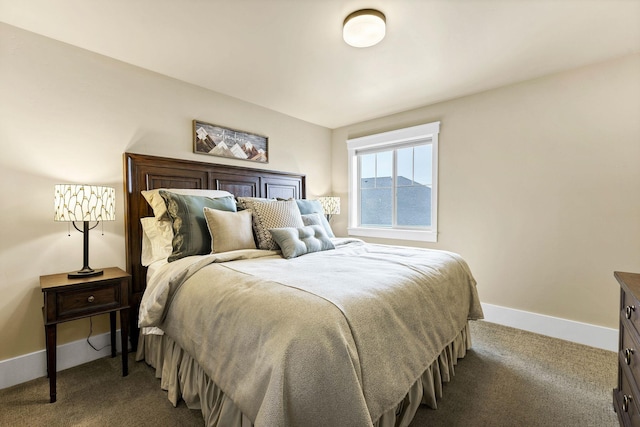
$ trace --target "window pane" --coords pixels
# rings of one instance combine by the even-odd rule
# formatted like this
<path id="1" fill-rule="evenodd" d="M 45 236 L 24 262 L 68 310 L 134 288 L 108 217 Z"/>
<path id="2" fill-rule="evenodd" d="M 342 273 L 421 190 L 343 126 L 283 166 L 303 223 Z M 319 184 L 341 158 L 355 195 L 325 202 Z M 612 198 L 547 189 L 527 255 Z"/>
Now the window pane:
<path id="1" fill-rule="evenodd" d="M 392 206 L 393 202 L 392 175 L 392 171 L 393 151 L 385 151 L 376 153 L 361 155 L 361 187 L 360 195 L 361 217 L 360 221 L 361 225 L 370 226 L 392 226 Z"/>
<path id="2" fill-rule="evenodd" d="M 413 147 L 410 147 L 397 150 L 397 177 L 396 181 L 398 186 L 412 185 L 413 181 Z"/>
<path id="3" fill-rule="evenodd" d="M 375 186 L 376 154 L 369 154 L 360 156 L 360 168 L 361 184 L 361 188 L 374 188 Z"/>
<path id="4" fill-rule="evenodd" d="M 360 193 L 361 197 L 361 225 L 366 226 L 392 226 L 392 188 L 381 188 L 365 189 L 363 188 Z"/>
<path id="5" fill-rule="evenodd" d="M 431 226 L 431 188 L 424 185 L 417 185 L 397 188 L 397 226 L 403 226 L 422 227 Z"/>
<path id="6" fill-rule="evenodd" d="M 376 188 L 391 188 L 392 167 L 393 155 L 393 151 L 387 151 L 383 152 L 376 153 L 376 177 L 377 175 L 376 184 Z"/>
<path id="7" fill-rule="evenodd" d="M 432 186 L 432 145 L 430 144 L 414 147 L 414 178 L 417 184 Z"/>

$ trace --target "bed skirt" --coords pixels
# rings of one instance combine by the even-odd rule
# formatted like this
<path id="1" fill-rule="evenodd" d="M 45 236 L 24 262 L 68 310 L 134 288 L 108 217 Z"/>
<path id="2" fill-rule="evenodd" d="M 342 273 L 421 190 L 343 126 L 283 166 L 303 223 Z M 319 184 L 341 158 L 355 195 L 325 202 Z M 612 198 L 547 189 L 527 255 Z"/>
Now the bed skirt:
<path id="1" fill-rule="evenodd" d="M 226 396 L 208 376 L 195 360 L 167 335 L 140 335 L 136 360 L 144 360 L 155 369 L 155 376 L 161 379 L 161 388 L 167 391 L 169 400 L 175 407 L 182 398 L 189 409 L 200 409 L 207 427 L 249 427 L 253 425 L 250 419 L 244 415 L 230 398 Z M 451 380 L 457 360 L 465 356 L 466 352 L 471 346 L 471 340 L 468 323 L 451 343 L 442 350 L 439 356 L 414 383 L 402 401 L 395 407 L 384 413 L 373 425 L 379 427 L 409 426 L 420 404 L 424 404 L 433 409 L 437 409 L 437 400 L 442 397 L 442 385 Z"/>

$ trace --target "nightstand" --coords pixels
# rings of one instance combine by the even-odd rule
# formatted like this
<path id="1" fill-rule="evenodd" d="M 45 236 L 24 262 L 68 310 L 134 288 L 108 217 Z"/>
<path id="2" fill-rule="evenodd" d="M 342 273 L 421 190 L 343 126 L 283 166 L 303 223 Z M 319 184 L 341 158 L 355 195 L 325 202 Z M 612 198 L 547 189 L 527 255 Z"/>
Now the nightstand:
<path id="1" fill-rule="evenodd" d="M 116 312 L 120 312 L 121 339 L 122 349 L 122 370 L 123 376 L 128 375 L 128 355 L 129 303 L 128 299 L 131 276 L 119 267 L 105 268 L 102 275 L 85 278 L 68 278 L 66 273 L 41 276 L 40 281 L 41 290 L 44 294 L 44 305 L 43 310 L 46 338 L 47 369 L 50 385 L 50 403 L 56 402 L 56 333 L 57 324 L 90 316 L 106 313 L 110 313 L 111 341 L 111 356 L 116 357 Z"/>

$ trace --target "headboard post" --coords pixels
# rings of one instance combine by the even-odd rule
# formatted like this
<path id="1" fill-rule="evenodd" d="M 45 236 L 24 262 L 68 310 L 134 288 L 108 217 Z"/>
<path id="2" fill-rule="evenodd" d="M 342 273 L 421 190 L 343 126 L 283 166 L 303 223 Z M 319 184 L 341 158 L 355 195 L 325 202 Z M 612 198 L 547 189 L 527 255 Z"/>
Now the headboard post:
<path id="1" fill-rule="evenodd" d="M 142 229 L 140 218 L 154 215 L 140 191 L 165 188 L 217 189 L 229 191 L 236 196 L 277 198 L 306 198 L 306 177 L 302 174 L 248 168 L 130 153 L 124 153 L 125 227 L 126 257 L 127 271 L 133 276 L 129 299 L 131 306 L 131 341 L 133 349 L 137 349 L 138 337 L 137 321 L 139 305 L 146 286 L 146 268 L 141 263 L 142 241 Z"/>

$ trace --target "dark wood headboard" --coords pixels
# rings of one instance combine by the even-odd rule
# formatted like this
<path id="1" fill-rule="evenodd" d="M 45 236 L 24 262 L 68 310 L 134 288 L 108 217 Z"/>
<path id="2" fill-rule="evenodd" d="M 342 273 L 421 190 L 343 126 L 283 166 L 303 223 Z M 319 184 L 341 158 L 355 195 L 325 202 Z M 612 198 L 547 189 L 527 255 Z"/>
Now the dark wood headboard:
<path id="1" fill-rule="evenodd" d="M 299 198 L 306 198 L 305 175 L 200 162 L 159 157 L 139 154 L 124 153 L 125 206 L 125 231 L 127 271 L 132 275 L 132 285 L 129 299 L 131 306 L 131 328 L 132 346 L 136 348 L 138 339 L 137 321 L 139 304 L 146 286 L 146 267 L 141 266 L 142 232 L 140 218 L 154 215 L 140 191 L 162 188 L 216 189 L 228 191 L 238 197 Z"/>

